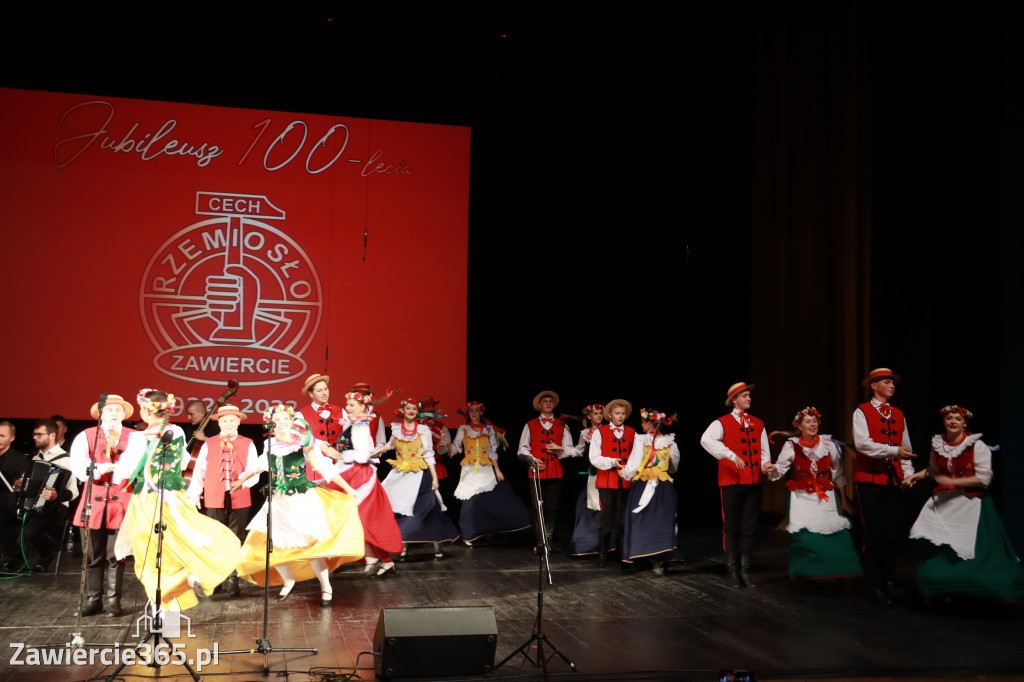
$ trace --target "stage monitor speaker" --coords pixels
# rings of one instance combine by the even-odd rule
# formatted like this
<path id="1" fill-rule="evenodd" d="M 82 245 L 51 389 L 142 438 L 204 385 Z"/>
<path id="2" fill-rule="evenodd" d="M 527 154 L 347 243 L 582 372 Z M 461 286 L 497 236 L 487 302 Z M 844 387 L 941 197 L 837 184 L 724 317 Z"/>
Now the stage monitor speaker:
<path id="1" fill-rule="evenodd" d="M 471 607 L 382 608 L 373 640 L 376 675 L 384 679 L 394 679 L 414 677 L 482 675 L 493 671 L 498 631 L 492 606 Z"/>

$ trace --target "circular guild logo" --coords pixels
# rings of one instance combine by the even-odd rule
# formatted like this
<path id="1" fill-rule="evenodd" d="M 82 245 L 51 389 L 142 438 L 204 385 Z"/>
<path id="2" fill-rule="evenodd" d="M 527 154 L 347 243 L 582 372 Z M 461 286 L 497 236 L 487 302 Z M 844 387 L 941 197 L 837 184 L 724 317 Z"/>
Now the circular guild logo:
<path id="1" fill-rule="evenodd" d="M 220 385 L 233 378 L 246 385 L 265 385 L 303 377 L 307 366 L 301 357 L 317 332 L 322 312 L 322 290 L 311 261 L 295 241 L 265 220 L 283 220 L 286 215 L 264 196 L 197 192 L 196 215 L 215 216 L 186 226 L 164 242 L 154 254 L 144 271 L 140 292 L 140 314 L 147 334 L 158 352 L 153 361 L 156 368 L 169 376 L 195 382 Z"/>

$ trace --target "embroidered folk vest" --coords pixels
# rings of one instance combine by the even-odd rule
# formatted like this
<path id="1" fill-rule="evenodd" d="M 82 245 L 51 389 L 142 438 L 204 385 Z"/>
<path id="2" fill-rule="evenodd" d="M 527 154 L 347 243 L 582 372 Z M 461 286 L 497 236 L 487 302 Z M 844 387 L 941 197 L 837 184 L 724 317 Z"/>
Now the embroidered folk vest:
<path id="1" fill-rule="evenodd" d="M 623 432 L 622 438 L 616 438 L 611 425 L 602 425 L 599 429 L 601 436 L 601 456 L 613 459 L 625 465 L 632 451 L 635 431 L 632 427 L 622 426 Z M 628 489 L 631 484 L 620 476 L 618 468 L 610 469 L 597 469 L 595 484 L 597 488 L 614 489 Z"/>
<path id="2" fill-rule="evenodd" d="M 834 487 L 830 477 L 831 453 L 815 461 L 810 460 L 803 452 L 798 439 L 795 438 L 791 440 L 794 449 L 793 476 L 786 484 L 787 488 L 792 491 L 800 491 L 817 494 L 824 499 L 828 499 L 827 492 Z"/>
<path id="3" fill-rule="evenodd" d="M 854 481 L 858 483 L 869 483 L 883 485 L 899 485 L 903 479 L 903 470 L 898 457 L 876 458 L 857 452 L 855 460 L 855 470 Z M 869 435 L 874 442 L 881 444 L 899 446 L 902 442 L 905 425 L 903 414 L 899 409 L 891 406 L 891 415 L 887 420 L 869 401 L 858 406 L 865 418 Z"/>
<path id="4" fill-rule="evenodd" d="M 230 453 L 226 453 L 222 448 L 222 437 L 218 435 L 207 439 L 207 461 L 204 479 L 204 499 L 206 508 L 224 508 L 225 480 L 229 483 L 237 480 L 244 471 L 247 457 L 252 441 L 244 436 L 235 436 Z M 250 490 L 244 487 L 231 494 L 231 509 L 238 509 L 251 506 Z M 224 458 L 229 458 L 226 467 Z"/>
<path id="5" fill-rule="evenodd" d="M 104 518 L 108 529 L 120 528 L 131 494 L 128 483 L 117 486 L 111 485 L 111 473 L 108 473 L 94 479 L 91 495 L 91 513 L 88 527 L 95 530 L 100 529 Z M 116 463 L 127 446 L 132 429 L 122 427 L 119 441 L 112 450 L 112 457 L 107 456 L 108 447 L 105 429 L 99 429 L 97 441 L 97 427 L 89 427 L 84 433 L 90 453 L 90 458 L 97 463 Z M 79 497 L 79 503 L 73 521 L 74 526 L 82 527 L 82 518 L 86 496 L 84 492 Z M 93 451 L 94 441 L 97 445 Z"/>
<path id="6" fill-rule="evenodd" d="M 744 428 L 730 413 L 719 418 L 724 433 L 723 444 L 742 459 L 747 466 L 741 470 L 729 459 L 718 459 L 718 483 L 720 487 L 739 484 L 746 485 L 760 484 L 762 480 L 760 465 L 762 454 L 760 450 L 761 436 L 764 429 L 764 423 L 756 417 L 747 415 L 751 422 L 750 427 Z"/>
<path id="7" fill-rule="evenodd" d="M 565 428 L 565 423 L 555 417 L 551 429 L 543 429 L 539 417 L 527 422 L 530 433 L 530 450 L 532 456 L 544 463 L 545 468 L 538 473 L 537 477 L 543 480 L 548 479 L 563 478 L 563 471 L 557 453 L 553 453 L 544 449 L 547 444 L 552 443 L 562 446 Z M 534 472 L 531 467 L 530 478 L 534 478 Z"/>

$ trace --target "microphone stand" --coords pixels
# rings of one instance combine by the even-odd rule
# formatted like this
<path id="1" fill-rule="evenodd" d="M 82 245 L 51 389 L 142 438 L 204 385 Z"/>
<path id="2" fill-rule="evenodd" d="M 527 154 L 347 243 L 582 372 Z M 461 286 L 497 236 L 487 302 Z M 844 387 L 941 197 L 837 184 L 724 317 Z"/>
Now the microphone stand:
<path id="1" fill-rule="evenodd" d="M 553 584 L 549 560 L 549 548 L 543 511 L 543 497 L 540 485 L 538 460 L 534 459 L 531 465 L 531 495 L 536 519 L 538 572 L 537 614 L 532 634 L 530 638 L 496 665 L 495 669 L 499 668 L 519 653 L 533 666 L 542 668 L 544 679 L 547 680 L 547 663 L 557 655 L 568 665 L 573 672 L 579 672 L 575 666 L 550 640 L 543 630 L 544 575 L 546 570 L 548 584 Z M 531 657 L 530 651 L 536 645 L 536 658 Z M 545 644 L 551 649 L 551 654 L 545 654 L 544 648 Z"/>
<path id="2" fill-rule="evenodd" d="M 79 648 L 86 645 L 81 635 L 81 623 L 84 604 L 84 593 L 86 585 L 88 565 L 90 561 L 91 543 L 91 536 L 90 529 L 92 505 L 93 488 L 95 477 L 95 455 L 98 444 L 99 435 L 102 428 L 102 413 L 107 401 L 108 393 L 102 393 L 97 404 L 98 414 L 97 426 L 92 446 L 89 452 L 89 464 L 87 468 L 87 479 L 83 495 L 81 520 L 84 531 L 82 566 L 80 580 L 79 607 L 77 612 L 76 629 L 72 636 L 72 648 Z"/>
<path id="3" fill-rule="evenodd" d="M 168 638 L 163 637 L 162 626 L 163 616 L 161 579 L 162 573 L 162 554 L 165 526 L 163 522 L 163 514 L 165 495 L 165 471 L 166 447 L 173 439 L 173 432 L 168 430 L 161 435 L 160 450 L 160 474 L 157 494 L 158 498 L 158 520 L 154 528 L 157 538 L 157 546 L 155 566 L 157 577 L 152 619 L 148 619 L 148 633 L 135 648 L 137 653 L 149 639 L 153 640 L 151 661 L 148 665 L 156 670 L 158 676 L 161 667 L 157 653 L 160 649 L 160 640 Z M 195 682 L 199 681 L 200 677 L 190 665 L 186 657 L 180 657 L 177 662 L 184 667 Z M 106 682 L 112 682 L 127 665 L 122 656 L 122 663 L 106 678 Z M 144 491 L 140 494 L 150 494 Z"/>
<path id="4" fill-rule="evenodd" d="M 267 533 L 265 557 L 265 576 L 262 638 L 256 638 L 256 648 L 238 650 L 220 651 L 218 655 L 255 654 L 262 654 L 264 658 L 263 673 L 267 675 L 270 671 L 268 658 L 269 654 L 279 652 L 300 652 L 318 654 L 318 648 L 290 648 L 272 647 L 268 635 L 270 574 L 270 555 L 273 550 L 272 529 L 273 525 L 272 515 L 275 473 L 272 460 L 273 426 L 269 430 L 266 449 L 268 468 L 268 480 L 266 492 L 267 502 Z"/>

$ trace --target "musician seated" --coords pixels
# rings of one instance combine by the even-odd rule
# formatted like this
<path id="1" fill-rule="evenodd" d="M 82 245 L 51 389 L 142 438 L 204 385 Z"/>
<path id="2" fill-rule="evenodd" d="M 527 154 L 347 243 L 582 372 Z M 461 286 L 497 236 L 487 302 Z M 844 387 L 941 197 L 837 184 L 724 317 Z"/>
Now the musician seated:
<path id="1" fill-rule="evenodd" d="M 16 435 L 15 425 L 7 420 L 0 420 L 0 565 L 19 555 L 20 551 L 17 545 L 20 526 L 17 515 L 17 498 L 19 493 L 14 489 L 14 483 L 23 477 L 29 464 L 29 458 L 11 445 Z"/>
<path id="2" fill-rule="evenodd" d="M 19 506 L 26 511 L 23 537 L 25 550 L 30 564 L 36 572 L 44 572 L 60 549 L 60 540 L 69 511 L 69 502 L 77 497 L 78 489 L 74 477 L 70 475 L 70 463 L 68 454 L 56 444 L 58 426 L 51 418 L 37 421 L 32 435 L 37 451 L 30 461 L 30 475 L 35 476 L 37 472 L 47 470 L 46 464 L 64 471 L 58 474 L 59 483 L 54 486 L 43 485 L 34 498 L 24 500 Z M 20 491 L 27 479 L 23 478 L 15 482 L 15 488 Z"/>

